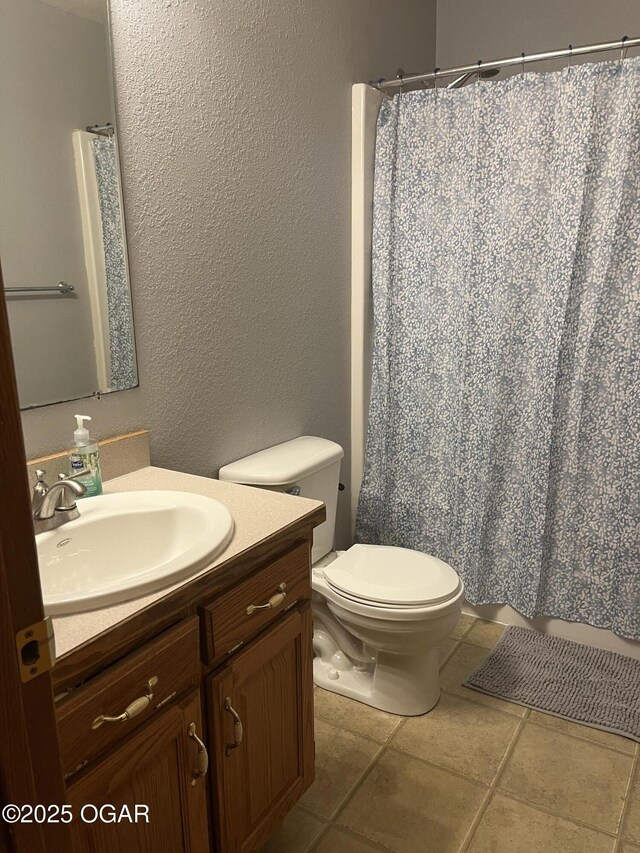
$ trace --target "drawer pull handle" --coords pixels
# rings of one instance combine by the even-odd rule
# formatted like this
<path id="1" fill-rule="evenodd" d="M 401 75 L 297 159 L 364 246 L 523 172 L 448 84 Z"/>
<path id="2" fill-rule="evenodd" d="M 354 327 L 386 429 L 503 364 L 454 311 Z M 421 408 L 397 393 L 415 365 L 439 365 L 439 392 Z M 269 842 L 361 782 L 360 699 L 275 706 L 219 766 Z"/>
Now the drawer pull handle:
<path id="1" fill-rule="evenodd" d="M 100 715 L 96 717 L 91 725 L 91 730 L 96 730 L 104 723 L 110 723 L 125 722 L 140 714 L 149 707 L 153 698 L 153 691 L 159 680 L 156 675 L 148 680 L 145 686 L 145 695 L 136 699 L 128 705 L 120 715 L 116 716 Z"/>
<path id="2" fill-rule="evenodd" d="M 286 583 L 282 582 L 278 587 L 278 592 L 271 597 L 267 603 L 260 605 L 249 605 L 246 609 L 246 615 L 252 615 L 255 611 L 267 609 L 273 609 L 279 606 L 283 601 L 286 596 Z"/>
<path id="3" fill-rule="evenodd" d="M 234 720 L 234 744 L 228 744 L 225 749 L 225 755 L 228 757 L 234 749 L 238 748 L 241 744 L 243 739 L 243 725 L 239 715 L 232 706 L 230 697 L 226 697 L 224 701 L 224 707 L 232 716 Z"/>
<path id="4" fill-rule="evenodd" d="M 209 763 L 208 753 L 205 745 L 196 733 L 196 726 L 195 722 L 190 722 L 187 732 L 188 737 L 195 741 L 197 748 L 197 764 L 192 776 L 191 787 L 195 786 L 198 779 L 206 775 Z"/>

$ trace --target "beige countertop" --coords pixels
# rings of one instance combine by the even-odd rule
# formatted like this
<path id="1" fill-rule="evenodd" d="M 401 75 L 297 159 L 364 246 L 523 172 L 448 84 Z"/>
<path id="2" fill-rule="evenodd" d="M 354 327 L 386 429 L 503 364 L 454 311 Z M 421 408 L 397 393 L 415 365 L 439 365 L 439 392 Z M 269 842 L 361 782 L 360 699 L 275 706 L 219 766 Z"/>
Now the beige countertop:
<path id="1" fill-rule="evenodd" d="M 104 494 L 145 490 L 172 490 L 189 492 L 213 498 L 224 504 L 232 514 L 235 525 L 233 536 L 229 544 L 210 566 L 179 582 L 148 595 L 113 606 L 89 612 L 53 618 L 56 650 L 58 658 L 182 586 L 215 569 L 220 564 L 250 548 L 321 506 L 321 502 L 257 488 L 242 486 L 213 479 L 152 467 L 147 467 L 113 479 L 104 483 Z"/>

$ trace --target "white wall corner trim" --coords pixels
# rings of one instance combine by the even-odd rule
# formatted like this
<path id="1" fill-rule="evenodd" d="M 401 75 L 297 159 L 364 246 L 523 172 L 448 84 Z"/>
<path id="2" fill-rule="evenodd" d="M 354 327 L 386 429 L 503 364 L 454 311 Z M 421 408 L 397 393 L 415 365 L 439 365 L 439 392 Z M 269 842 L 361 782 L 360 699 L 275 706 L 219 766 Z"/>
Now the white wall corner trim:
<path id="1" fill-rule="evenodd" d="M 376 124 L 378 112 L 385 95 L 367 84 L 354 84 L 352 88 L 352 166 L 351 255 L 351 533 L 354 534 L 357 506 L 363 471 L 369 396 L 372 323 L 371 262 L 373 203 L 373 186 Z"/>

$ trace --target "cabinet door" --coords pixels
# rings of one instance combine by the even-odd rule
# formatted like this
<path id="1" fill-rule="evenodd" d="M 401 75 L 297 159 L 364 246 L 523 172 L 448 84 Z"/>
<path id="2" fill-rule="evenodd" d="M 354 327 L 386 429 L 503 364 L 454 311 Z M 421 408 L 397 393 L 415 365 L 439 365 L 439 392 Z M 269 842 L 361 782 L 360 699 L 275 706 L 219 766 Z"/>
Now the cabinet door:
<path id="1" fill-rule="evenodd" d="M 73 809 L 72 829 L 75 853 L 176 853 L 181 850 L 197 853 L 209 851 L 205 779 L 198 774 L 198 744 L 188 734 L 190 724 L 195 722 L 195 733 L 202 736 L 199 692 L 194 692 L 150 722 L 68 788 L 67 798 Z M 135 804 L 148 806 L 148 824 L 143 818 L 136 823 L 121 819 L 112 823 L 102 822 L 84 823 L 80 817 L 81 809 L 90 820 L 96 812 L 86 804 L 96 805 L 111 804 L 117 817 L 123 805 L 127 805 L 133 818 Z M 113 811 L 109 809 L 103 812 L 108 818 Z"/>
<path id="2" fill-rule="evenodd" d="M 208 699 L 214 769 L 215 822 L 219 850 L 225 853 L 245 853 L 257 851 L 313 780 L 314 768 L 312 654 L 311 608 L 309 603 L 299 610 L 295 610 L 232 659 L 221 672 L 208 679 Z"/>

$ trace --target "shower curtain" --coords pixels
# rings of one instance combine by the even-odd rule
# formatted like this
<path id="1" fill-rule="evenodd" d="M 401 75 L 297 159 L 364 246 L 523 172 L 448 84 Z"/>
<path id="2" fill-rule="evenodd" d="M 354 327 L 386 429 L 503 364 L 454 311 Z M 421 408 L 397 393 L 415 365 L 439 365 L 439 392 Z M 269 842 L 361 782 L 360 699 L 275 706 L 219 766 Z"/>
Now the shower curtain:
<path id="1" fill-rule="evenodd" d="M 415 548 L 442 557 L 462 575 L 470 603 L 508 603 L 530 618 L 543 613 L 608 629 L 640 640 L 640 59 L 577 66 L 554 73 L 519 75 L 500 82 L 473 84 L 462 90 L 430 90 L 399 95 L 382 105 L 377 127 L 373 241 L 374 352 L 367 448 L 356 530 L 357 541 Z"/>
<path id="2" fill-rule="evenodd" d="M 118 172 L 114 139 L 100 136 L 94 136 L 93 143 L 96 176 L 104 251 L 110 354 L 110 390 L 127 389 L 138 385 L 130 290 L 127 267 Z"/>

